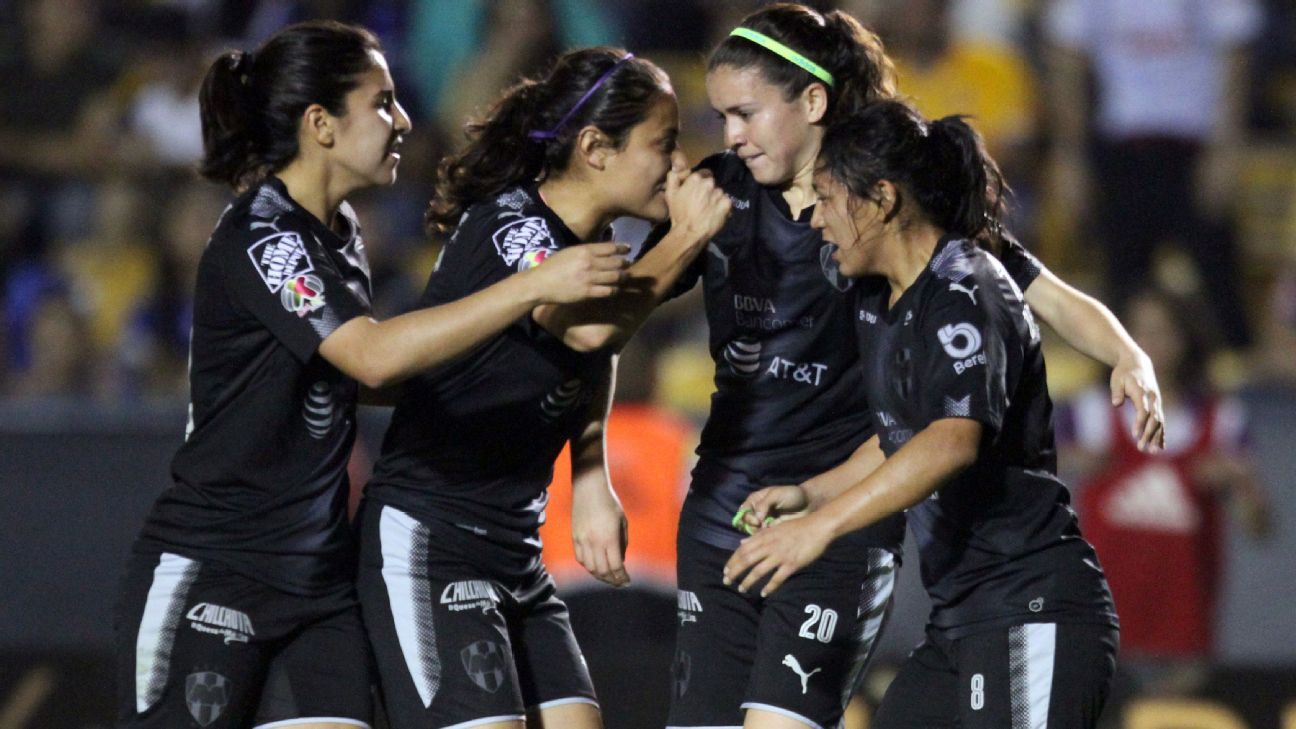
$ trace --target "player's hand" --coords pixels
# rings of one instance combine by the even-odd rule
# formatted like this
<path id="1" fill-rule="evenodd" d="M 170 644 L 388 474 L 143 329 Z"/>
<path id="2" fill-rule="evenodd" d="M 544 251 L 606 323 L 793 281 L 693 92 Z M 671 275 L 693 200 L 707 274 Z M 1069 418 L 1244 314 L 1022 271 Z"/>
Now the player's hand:
<path id="1" fill-rule="evenodd" d="M 1151 361 L 1144 352 L 1139 351 L 1131 355 L 1122 357 L 1112 372 L 1110 384 L 1112 406 L 1118 407 L 1128 398 L 1135 405 L 1135 416 L 1131 436 L 1137 443 L 1139 450 L 1148 453 L 1156 453 L 1164 448 L 1165 426 L 1161 394 Z"/>
<path id="2" fill-rule="evenodd" d="M 575 558 L 595 578 L 612 586 L 620 587 L 630 585 L 630 578 L 625 568 L 624 557 L 628 542 L 628 524 L 622 507 L 610 489 L 592 484 L 587 484 L 573 491 L 572 514 L 572 534 Z"/>
<path id="3" fill-rule="evenodd" d="M 737 584 L 738 591 L 744 593 L 767 578 L 759 595 L 765 597 L 777 590 L 790 576 L 808 565 L 823 554 L 831 540 L 831 529 L 822 524 L 820 515 L 812 514 L 804 518 L 778 523 L 763 529 L 743 541 L 724 566 L 723 579 L 725 585 Z"/>
<path id="4" fill-rule="evenodd" d="M 532 277 L 538 290 L 541 303 L 562 304 L 607 297 L 617 293 L 627 278 L 628 262 L 625 257 L 629 250 L 628 245 L 617 243 L 593 243 L 568 247 L 547 257 L 538 265 L 519 274 Z"/>
<path id="5" fill-rule="evenodd" d="M 808 496 L 800 486 L 775 486 L 761 489 L 749 495 L 740 507 L 733 521 L 735 527 L 750 535 L 779 521 L 804 515 L 809 506 Z"/>
<path id="6" fill-rule="evenodd" d="M 729 196 L 717 186 L 712 175 L 707 171 L 690 172 L 685 168 L 673 166 L 667 177 L 665 194 L 670 217 L 671 229 L 683 231 L 702 240 L 710 240 L 723 226 L 732 210 Z"/>

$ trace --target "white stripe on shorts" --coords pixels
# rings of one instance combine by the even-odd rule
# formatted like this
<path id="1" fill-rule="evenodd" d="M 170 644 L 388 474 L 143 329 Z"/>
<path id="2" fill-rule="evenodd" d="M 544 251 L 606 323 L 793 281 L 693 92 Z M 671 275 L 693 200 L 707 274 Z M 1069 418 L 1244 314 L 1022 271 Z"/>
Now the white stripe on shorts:
<path id="1" fill-rule="evenodd" d="M 429 529 L 409 515 L 385 505 L 380 516 L 380 541 L 383 564 L 381 572 L 386 586 L 397 638 L 409 672 L 425 708 L 429 707 L 440 687 L 441 667 L 436 647 L 436 638 L 427 568 L 429 541 Z"/>
<path id="2" fill-rule="evenodd" d="M 153 580 L 147 595 L 137 635 L 135 668 L 136 709 L 139 714 L 145 712 L 161 698 L 168 678 L 171 652 L 188 593 L 199 571 L 201 563 L 170 553 L 162 553 L 153 575 Z"/>
<path id="3" fill-rule="evenodd" d="M 1054 668 L 1056 641 L 1056 623 L 1033 623 L 1009 627 L 1009 670 L 1012 729 L 1047 729 Z"/>

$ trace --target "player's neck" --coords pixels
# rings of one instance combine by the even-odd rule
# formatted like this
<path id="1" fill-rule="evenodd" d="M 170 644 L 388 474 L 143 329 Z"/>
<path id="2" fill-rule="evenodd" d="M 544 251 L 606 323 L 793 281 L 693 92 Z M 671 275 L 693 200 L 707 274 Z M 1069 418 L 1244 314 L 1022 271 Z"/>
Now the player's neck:
<path id="1" fill-rule="evenodd" d="M 344 197 L 340 192 L 330 193 L 328 175 L 321 169 L 303 157 L 299 157 L 274 174 L 284 183 L 290 197 L 300 206 L 324 224 L 330 226 L 333 216 Z"/>
<path id="2" fill-rule="evenodd" d="M 591 196 L 589 186 L 579 181 L 560 177 L 547 179 L 539 185 L 538 190 L 544 204 L 550 208 L 576 236 L 581 242 L 588 242 L 605 230 L 614 216 L 597 205 L 591 205 Z"/>
<path id="3" fill-rule="evenodd" d="M 881 272 L 887 279 L 891 289 L 891 304 L 895 303 L 913 284 L 931 260 L 936 247 L 945 232 L 941 229 L 924 221 L 911 223 L 903 227 L 897 226 L 886 234 L 882 247 L 883 254 Z"/>

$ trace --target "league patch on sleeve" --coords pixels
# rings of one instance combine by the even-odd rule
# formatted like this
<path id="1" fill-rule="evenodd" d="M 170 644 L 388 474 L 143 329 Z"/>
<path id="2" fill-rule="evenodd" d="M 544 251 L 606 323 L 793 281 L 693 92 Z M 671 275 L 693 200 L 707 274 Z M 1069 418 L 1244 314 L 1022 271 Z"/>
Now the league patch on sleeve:
<path id="1" fill-rule="evenodd" d="M 325 303 L 324 292 L 324 283 L 319 277 L 312 274 L 305 274 L 291 277 L 282 287 L 280 293 L 281 302 L 286 310 L 302 317 L 323 307 Z"/>
<path id="2" fill-rule="evenodd" d="M 546 257 L 559 249 L 545 220 L 540 217 L 527 217 L 512 222 L 498 229 L 492 237 L 498 253 L 507 265 L 512 266 L 517 265 L 521 271 L 537 265 Z"/>
<path id="3" fill-rule="evenodd" d="M 312 261 L 308 255 L 301 236 L 295 232 L 289 231 L 274 234 L 260 239 L 246 250 L 254 266 L 272 294 L 284 289 L 286 283 L 310 273 L 314 270 Z"/>

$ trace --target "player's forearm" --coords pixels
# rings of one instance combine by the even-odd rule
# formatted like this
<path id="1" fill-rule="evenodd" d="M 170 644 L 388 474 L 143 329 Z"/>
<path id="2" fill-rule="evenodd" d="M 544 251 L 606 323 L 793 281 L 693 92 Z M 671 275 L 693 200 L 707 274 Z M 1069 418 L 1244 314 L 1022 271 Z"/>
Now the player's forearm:
<path id="1" fill-rule="evenodd" d="M 579 435 L 570 441 L 573 495 L 596 489 L 610 490 L 610 480 L 606 463 L 606 425 L 610 412 L 614 390 L 616 361 L 613 357 L 607 376 L 600 384 L 591 401 L 588 421 Z"/>
<path id="2" fill-rule="evenodd" d="M 1092 297 L 1070 286 L 1046 269 L 1026 290 L 1025 299 L 1037 317 L 1054 329 L 1061 338 L 1078 351 L 1110 367 L 1147 357 L 1119 321 L 1106 306 Z"/>
<path id="3" fill-rule="evenodd" d="M 982 427 L 979 422 L 960 418 L 946 418 L 934 422 L 916 435 L 891 457 L 887 459 L 868 476 L 819 509 L 817 514 L 826 519 L 835 538 L 868 526 L 914 505 L 927 498 L 949 480 L 973 464 L 977 458 Z"/>
<path id="4" fill-rule="evenodd" d="M 817 510 L 863 480 L 885 461 L 885 456 L 879 446 L 879 438 L 875 435 L 859 447 L 853 453 L 847 460 L 838 466 L 803 482 L 801 486 L 806 495 L 811 510 Z"/>
<path id="5" fill-rule="evenodd" d="M 518 274 L 476 293 L 453 302 L 404 314 L 381 322 L 363 316 L 347 322 L 325 340 L 320 349 L 325 358 L 368 388 L 381 389 L 422 371 L 451 361 L 498 334 L 533 308 L 540 299 L 540 293 L 529 276 Z"/>
<path id="6" fill-rule="evenodd" d="M 628 282 L 618 294 L 608 299 L 590 303 L 568 304 L 548 304 L 537 307 L 533 313 L 535 320 L 570 347 L 578 351 L 587 352 L 610 346 L 619 349 L 637 330 L 680 278 L 705 245 L 707 239 L 687 231 L 673 229 L 659 243 L 628 269 Z"/>

